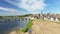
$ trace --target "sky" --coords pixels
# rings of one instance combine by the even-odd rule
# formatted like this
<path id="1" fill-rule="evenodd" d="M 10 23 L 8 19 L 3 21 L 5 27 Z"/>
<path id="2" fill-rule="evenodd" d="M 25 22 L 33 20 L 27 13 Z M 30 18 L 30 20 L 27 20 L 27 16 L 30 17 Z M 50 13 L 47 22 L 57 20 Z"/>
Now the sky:
<path id="1" fill-rule="evenodd" d="M 5 16 L 18 15 L 31 14 L 38 14 L 42 12 L 45 13 L 51 13 L 60 14 L 60 0 L 0 0 L 0 16 Z"/>

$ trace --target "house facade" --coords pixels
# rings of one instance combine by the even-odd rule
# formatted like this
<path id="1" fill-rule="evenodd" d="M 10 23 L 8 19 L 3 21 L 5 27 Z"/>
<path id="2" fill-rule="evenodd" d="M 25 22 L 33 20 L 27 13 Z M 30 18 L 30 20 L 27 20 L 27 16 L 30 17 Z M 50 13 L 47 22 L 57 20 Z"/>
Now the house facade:
<path id="1" fill-rule="evenodd" d="M 44 20 L 55 21 L 59 21 L 58 16 L 55 14 L 32 14 L 31 16 L 30 14 L 31 19 L 40 19 Z"/>

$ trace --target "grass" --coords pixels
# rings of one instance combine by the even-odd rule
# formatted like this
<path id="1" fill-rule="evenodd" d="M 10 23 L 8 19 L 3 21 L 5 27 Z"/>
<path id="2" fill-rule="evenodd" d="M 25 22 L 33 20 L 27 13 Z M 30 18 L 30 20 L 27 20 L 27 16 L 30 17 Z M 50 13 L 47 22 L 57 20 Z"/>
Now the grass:
<path id="1" fill-rule="evenodd" d="M 21 30 L 21 31 L 25 33 L 25 32 L 29 31 L 27 30 L 32 27 L 32 20 L 31 20 L 27 23 L 26 27 Z"/>

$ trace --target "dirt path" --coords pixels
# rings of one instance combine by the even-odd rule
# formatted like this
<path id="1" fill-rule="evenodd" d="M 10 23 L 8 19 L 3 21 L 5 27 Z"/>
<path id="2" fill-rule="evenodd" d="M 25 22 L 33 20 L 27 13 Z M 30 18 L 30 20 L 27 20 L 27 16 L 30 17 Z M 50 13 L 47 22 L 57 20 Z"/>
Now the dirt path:
<path id="1" fill-rule="evenodd" d="M 36 20 L 35 20 L 31 23 L 33 23 L 32 30 L 32 34 L 60 34 L 60 24 L 54 23 L 48 21 Z"/>

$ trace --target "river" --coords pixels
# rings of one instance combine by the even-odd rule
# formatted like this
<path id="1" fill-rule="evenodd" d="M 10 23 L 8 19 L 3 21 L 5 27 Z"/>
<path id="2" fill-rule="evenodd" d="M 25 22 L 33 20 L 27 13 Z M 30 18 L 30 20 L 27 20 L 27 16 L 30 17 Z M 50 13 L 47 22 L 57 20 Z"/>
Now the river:
<path id="1" fill-rule="evenodd" d="M 7 21 L 3 22 L 0 22 L 0 34 L 7 34 L 12 31 L 20 28 L 24 28 L 29 21 L 30 20 L 21 20 L 19 21 L 13 21 L 5 22 Z"/>

